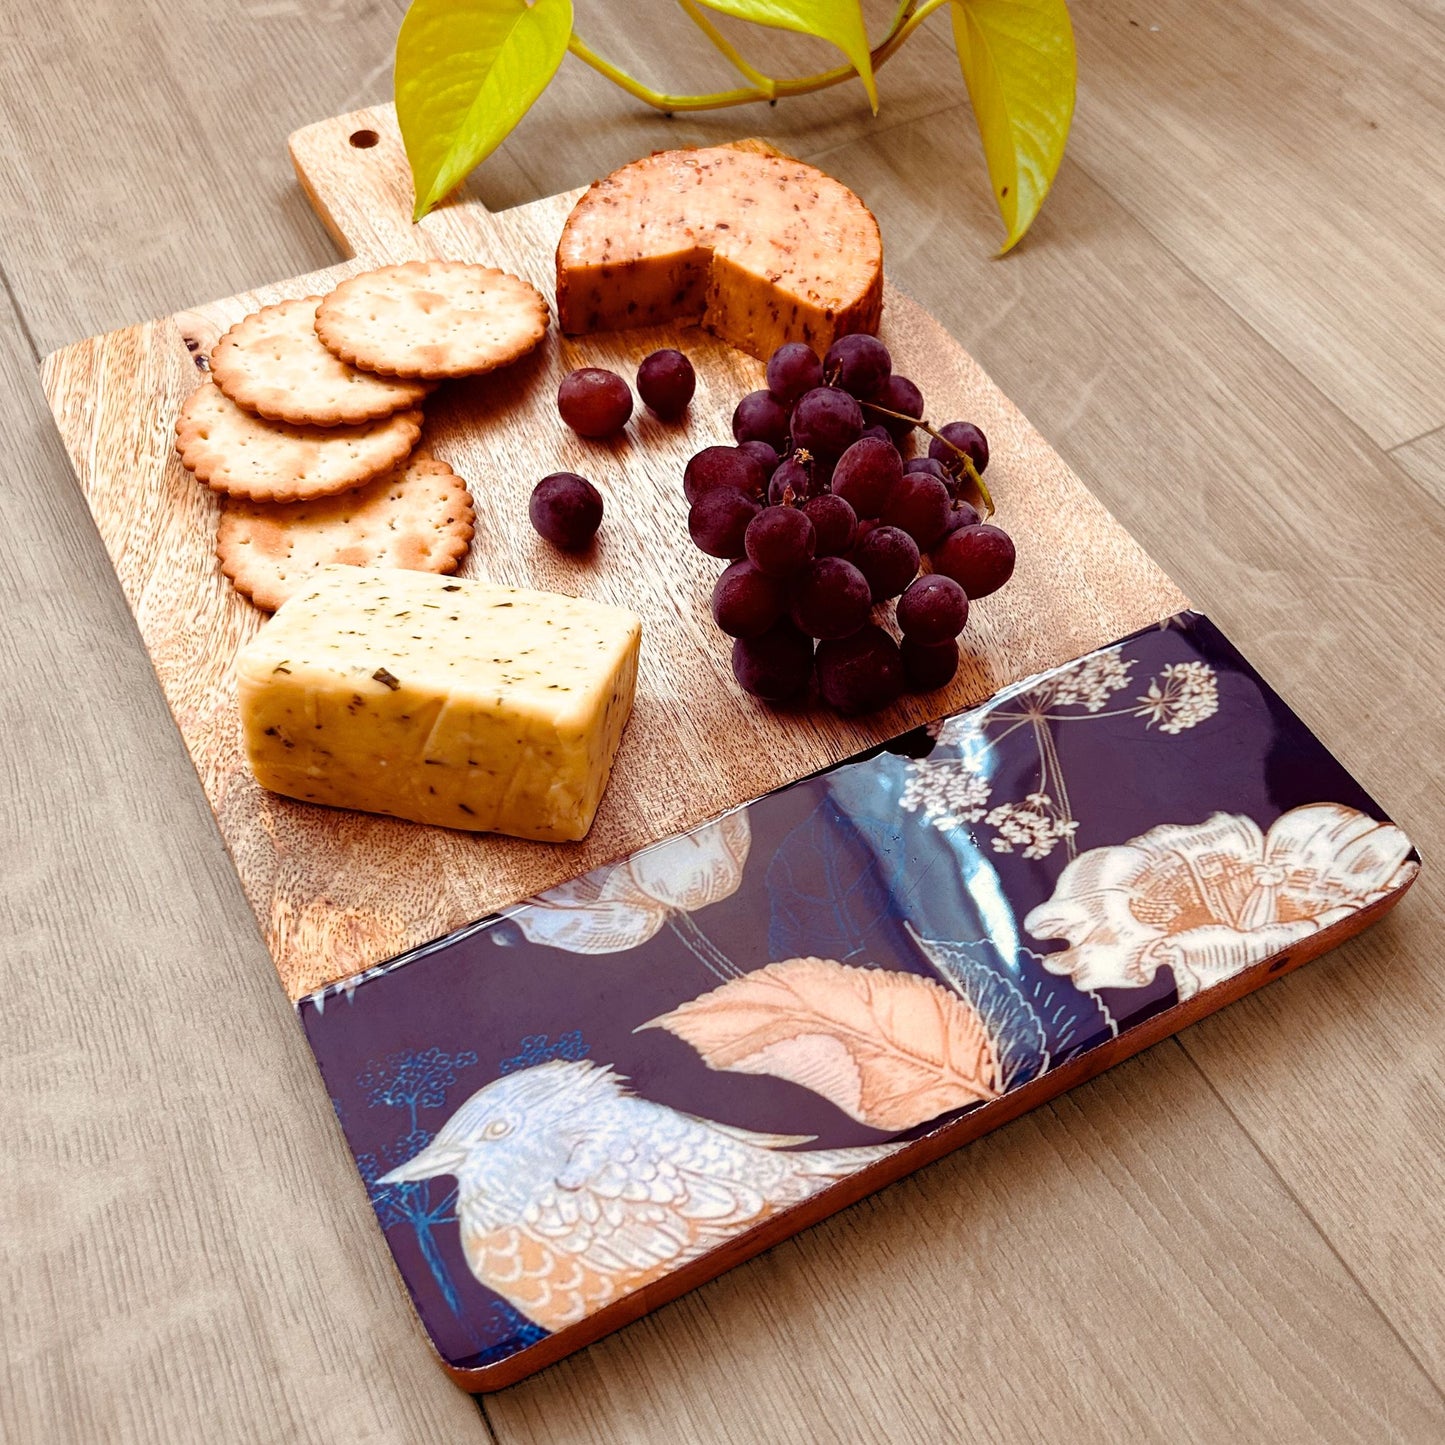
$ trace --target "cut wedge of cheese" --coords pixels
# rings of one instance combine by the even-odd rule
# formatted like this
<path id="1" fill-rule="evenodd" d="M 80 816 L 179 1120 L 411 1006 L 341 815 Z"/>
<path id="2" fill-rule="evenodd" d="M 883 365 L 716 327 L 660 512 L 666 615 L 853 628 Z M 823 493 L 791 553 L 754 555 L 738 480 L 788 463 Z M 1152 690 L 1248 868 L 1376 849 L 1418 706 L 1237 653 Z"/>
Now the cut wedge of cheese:
<path id="1" fill-rule="evenodd" d="M 806 341 L 821 355 L 839 334 L 877 331 L 882 310 L 882 244 L 876 220 L 854 193 L 815 167 L 781 156 L 728 147 L 662 151 L 597 180 L 577 203 L 564 226 L 557 250 L 557 309 L 562 330 L 573 334 L 694 319 L 727 342 L 762 359 L 786 341 Z"/>
<path id="2" fill-rule="evenodd" d="M 261 786 L 294 798 L 472 831 L 492 831 L 547 841 L 580 840 L 591 826 L 633 705 L 641 621 L 630 611 L 581 599 L 397 569 L 336 566 L 320 569 L 242 652 L 236 665 L 244 740 L 252 769 Z"/>

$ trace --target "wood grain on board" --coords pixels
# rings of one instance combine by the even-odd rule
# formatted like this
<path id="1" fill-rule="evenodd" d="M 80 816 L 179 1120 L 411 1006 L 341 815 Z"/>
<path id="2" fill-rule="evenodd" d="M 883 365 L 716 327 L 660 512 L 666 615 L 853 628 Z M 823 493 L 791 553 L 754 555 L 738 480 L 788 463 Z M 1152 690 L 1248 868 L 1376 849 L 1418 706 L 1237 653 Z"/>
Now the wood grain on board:
<path id="1" fill-rule="evenodd" d="M 233 658 L 265 619 L 221 578 L 213 554 L 216 501 L 181 468 L 170 447 L 176 409 L 199 377 L 195 362 L 233 322 L 270 300 L 319 293 L 364 264 L 430 254 L 502 265 L 551 293 L 556 239 L 576 192 L 493 215 L 468 202 L 444 207 L 418 228 L 409 224 L 409 177 L 389 106 L 322 123 L 292 141 L 293 159 L 329 228 L 359 254 L 356 262 L 68 347 L 45 360 L 44 383 L 82 485 L 286 988 L 293 998 L 354 973 L 929 719 L 981 701 L 1001 687 L 1176 613 L 1187 601 L 958 345 L 909 298 L 890 288 L 882 331 L 899 369 L 920 384 L 936 422 L 962 416 L 980 423 L 992 442 L 989 476 L 1003 522 L 1020 540 L 1020 564 L 1009 587 L 973 610 L 960 674 L 950 686 L 862 720 L 842 720 L 820 709 L 779 712 L 748 699 L 731 679 L 728 646 L 711 621 L 707 600 L 720 566 L 690 545 L 679 479 L 689 454 L 728 438 L 735 400 L 762 383 L 762 365 L 695 328 L 663 327 L 569 339 L 553 330 L 535 355 L 499 373 L 450 386 L 429 399 L 423 444 L 450 463 L 472 484 L 480 523 L 461 575 L 594 597 L 638 610 L 645 624 L 637 703 L 595 824 L 583 844 L 550 845 L 464 833 L 294 802 L 261 790 L 244 762 L 234 699 Z M 580 441 L 556 418 L 556 383 L 576 365 L 603 365 L 630 376 L 647 352 L 681 340 L 697 367 L 700 386 L 682 426 L 639 413 L 623 438 L 604 444 Z M 531 531 L 525 502 L 536 479 L 558 469 L 583 472 L 602 489 L 608 513 L 598 549 L 580 560 L 553 550 Z"/>

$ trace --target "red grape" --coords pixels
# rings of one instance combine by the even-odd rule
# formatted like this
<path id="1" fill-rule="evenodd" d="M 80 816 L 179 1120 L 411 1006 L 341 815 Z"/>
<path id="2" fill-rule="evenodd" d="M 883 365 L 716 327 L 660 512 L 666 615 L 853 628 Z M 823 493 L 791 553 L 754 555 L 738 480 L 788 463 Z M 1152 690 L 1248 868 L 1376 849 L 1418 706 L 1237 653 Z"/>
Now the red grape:
<path id="1" fill-rule="evenodd" d="M 920 560 L 919 549 L 910 535 L 901 529 L 886 525 L 879 525 L 871 530 L 854 548 L 850 559 L 867 580 L 874 603 L 899 595 L 917 574 Z"/>
<path id="2" fill-rule="evenodd" d="M 546 476 L 534 488 L 529 503 L 529 518 L 536 531 L 556 547 L 577 551 L 590 543 L 603 519 L 603 501 L 601 495 L 589 481 L 575 474 L 563 472 Z"/>
<path id="3" fill-rule="evenodd" d="M 823 363 L 824 380 L 828 385 L 841 388 L 859 399 L 873 398 L 886 383 L 891 372 L 892 359 L 885 345 L 874 336 L 864 333 L 850 333 L 836 339 L 826 353 Z"/>
<path id="4" fill-rule="evenodd" d="M 767 388 L 782 404 L 789 405 L 794 403 L 806 392 L 823 384 L 823 367 L 817 356 L 809 346 L 801 342 L 789 342 L 776 349 L 768 361 L 766 371 Z"/>
<path id="5" fill-rule="evenodd" d="M 872 601 L 867 580 L 855 565 L 839 557 L 825 557 L 813 561 L 802 573 L 794 584 L 790 608 L 792 620 L 804 633 L 817 638 L 841 638 L 853 633 L 866 622 Z"/>
<path id="6" fill-rule="evenodd" d="M 950 508 L 948 491 L 942 482 L 926 473 L 912 472 L 904 475 L 890 493 L 880 518 L 887 525 L 898 527 L 907 532 L 922 549 L 926 549 L 943 534 Z"/>
<path id="7" fill-rule="evenodd" d="M 860 434 L 864 424 L 863 413 L 856 399 L 844 391 L 829 387 L 817 387 L 805 393 L 795 405 L 792 416 L 792 438 L 795 446 L 806 449 L 816 457 L 837 458 Z"/>
<path id="8" fill-rule="evenodd" d="M 966 624 L 969 602 L 963 588 L 950 577 L 935 573 L 918 577 L 908 586 L 897 603 L 896 612 L 898 624 L 905 636 L 913 638 L 918 644 L 938 644 L 955 639 Z"/>
<path id="9" fill-rule="evenodd" d="M 866 426 L 860 435 L 860 439 L 870 438 L 882 441 L 894 446 L 893 439 L 887 428 L 880 423 Z"/>
<path id="10" fill-rule="evenodd" d="M 846 638 L 821 642 L 817 650 L 816 663 L 820 694 L 824 701 L 844 716 L 874 711 L 895 702 L 903 691 L 905 679 L 904 668 L 898 645 L 888 633 L 870 623 Z"/>
<path id="11" fill-rule="evenodd" d="M 832 493 L 827 493 L 808 500 L 802 509 L 813 524 L 815 531 L 815 551 L 818 556 L 844 555 L 853 544 L 857 529 L 857 518 L 853 509 L 843 497 Z"/>
<path id="12" fill-rule="evenodd" d="M 816 483 L 809 465 L 790 456 L 773 471 L 768 487 L 767 498 L 769 505 L 775 506 L 803 500 L 814 494 Z"/>
<path id="13" fill-rule="evenodd" d="M 761 511 L 748 525 L 744 540 L 746 555 L 760 571 L 771 577 L 786 578 L 813 560 L 816 539 L 813 524 L 802 510 L 786 506 L 771 506 Z"/>
<path id="14" fill-rule="evenodd" d="M 982 517 L 978 510 L 970 503 L 961 499 L 957 499 L 952 502 L 945 526 L 944 536 L 965 527 L 976 525 L 982 521 Z M 940 545 L 935 541 L 934 546 Z"/>
<path id="15" fill-rule="evenodd" d="M 978 599 L 996 591 L 1008 581 L 1014 569 L 1016 556 L 1013 540 L 1001 528 L 987 524 L 962 527 L 948 534 L 941 545 L 934 549 L 931 559 L 934 571 L 950 577 L 960 584 L 971 599 Z"/>
<path id="16" fill-rule="evenodd" d="M 920 456 L 912 459 L 904 464 L 904 473 L 922 472 L 935 477 L 946 484 L 950 483 L 952 479 L 940 462 L 930 456 Z"/>
<path id="17" fill-rule="evenodd" d="M 731 489 L 753 496 L 760 496 L 764 482 L 756 458 L 742 452 L 740 448 L 727 446 L 710 446 L 695 454 L 688 462 L 684 472 L 684 494 L 689 503 L 695 503 L 703 494 L 720 489 Z"/>
<path id="18" fill-rule="evenodd" d="M 781 458 L 778 451 L 766 442 L 758 440 L 751 440 L 739 444 L 737 450 L 747 456 L 752 458 L 763 467 L 765 475 L 769 477 L 780 463 Z"/>
<path id="19" fill-rule="evenodd" d="M 924 399 L 918 387 L 908 378 L 893 374 L 888 380 L 887 384 L 873 400 L 890 411 L 904 414 L 914 418 L 922 418 L 924 411 Z M 893 416 L 880 416 L 879 421 L 886 427 L 894 441 L 901 445 L 913 430 L 913 423 L 901 420 Z"/>
<path id="20" fill-rule="evenodd" d="M 989 449 L 985 434 L 975 425 L 965 422 L 950 422 L 938 429 L 945 441 L 934 437 L 929 446 L 929 456 L 937 460 L 951 473 L 958 475 L 963 468 L 955 447 L 967 454 L 977 472 L 982 473 L 988 465 Z"/>
<path id="21" fill-rule="evenodd" d="M 782 617 L 786 604 L 786 593 L 778 581 L 763 574 L 748 560 L 739 560 L 725 569 L 712 590 L 711 607 L 715 622 L 722 631 L 732 637 L 750 637 L 759 635 L 775 625 Z"/>
<path id="22" fill-rule="evenodd" d="M 702 494 L 690 509 L 688 520 L 689 533 L 700 550 L 716 557 L 734 559 L 743 556 L 745 534 L 748 524 L 759 511 L 759 504 L 739 491 L 724 487 Z"/>
<path id="23" fill-rule="evenodd" d="M 922 643 L 905 634 L 899 647 L 909 688 L 917 692 L 931 691 L 948 683 L 956 674 L 959 663 L 959 650 L 956 642 L 951 639 L 937 643 Z"/>
<path id="24" fill-rule="evenodd" d="M 847 500 L 859 517 L 877 517 L 882 511 L 891 493 L 903 477 L 902 462 L 896 449 L 891 444 L 874 438 L 863 438 L 853 443 L 840 457 L 834 470 L 831 483 L 833 492 Z"/>
<path id="25" fill-rule="evenodd" d="M 813 671 L 813 644 L 811 639 L 784 620 L 759 636 L 736 639 L 732 651 L 732 664 L 735 677 L 744 690 L 767 701 L 781 702 L 800 695 L 807 690 Z"/>
<path id="26" fill-rule="evenodd" d="M 563 421 L 581 436 L 591 439 L 605 438 L 621 430 L 631 416 L 633 405 L 632 393 L 621 376 L 609 370 L 598 368 L 582 368 L 572 372 L 560 383 L 557 401 L 559 413 Z"/>
<path id="27" fill-rule="evenodd" d="M 759 390 L 747 394 L 737 403 L 732 420 L 732 431 L 737 442 L 763 441 L 781 453 L 788 435 L 789 410 L 766 390 Z"/>
<path id="28" fill-rule="evenodd" d="M 636 390 L 643 401 L 660 419 L 669 420 L 679 419 L 687 407 L 695 391 L 696 377 L 692 364 L 682 352 L 670 348 L 653 351 L 640 364 L 636 377 Z"/>

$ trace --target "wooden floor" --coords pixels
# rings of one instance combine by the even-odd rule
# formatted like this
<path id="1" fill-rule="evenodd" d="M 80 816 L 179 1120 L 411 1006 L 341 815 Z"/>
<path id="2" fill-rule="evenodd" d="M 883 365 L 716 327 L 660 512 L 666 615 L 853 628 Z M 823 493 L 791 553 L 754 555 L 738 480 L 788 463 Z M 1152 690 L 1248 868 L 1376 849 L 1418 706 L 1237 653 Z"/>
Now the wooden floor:
<path id="1" fill-rule="evenodd" d="M 0 498 L 0 922 L 4 928 L 0 1437 L 10 1441 L 632 1441 L 1441 1440 L 1445 1431 L 1445 971 L 1441 971 L 1445 572 L 1445 11 L 1437 0 L 1075 0 L 1082 90 L 1071 150 L 1043 219 L 1014 257 L 989 260 L 999 233 L 941 16 L 883 71 L 878 119 L 848 90 L 682 122 L 647 113 L 573 62 L 472 188 L 496 208 L 573 185 L 659 144 L 763 132 L 857 187 L 882 219 L 892 274 L 969 347 L 1090 484 L 1411 832 L 1428 858 L 1420 885 L 1382 925 L 1335 954 L 478 1409 L 431 1362 L 60 448 L 35 381 L 38 355 L 81 336 L 330 263 L 335 252 L 290 177 L 284 138 L 301 124 L 386 97 L 400 0 L 55 0 L 0 12 L 0 432 L 7 444 Z M 587 38 L 677 89 L 719 75 L 679 12 L 655 0 L 656 24 L 629 36 L 636 0 L 578 0 Z M 781 70 L 805 65 L 805 44 L 769 42 Z"/>

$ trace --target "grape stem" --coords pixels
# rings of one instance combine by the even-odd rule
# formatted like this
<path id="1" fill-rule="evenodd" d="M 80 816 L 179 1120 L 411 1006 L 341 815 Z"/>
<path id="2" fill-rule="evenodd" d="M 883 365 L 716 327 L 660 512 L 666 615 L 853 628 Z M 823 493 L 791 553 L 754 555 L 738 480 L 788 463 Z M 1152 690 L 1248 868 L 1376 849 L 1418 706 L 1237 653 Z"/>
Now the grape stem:
<path id="1" fill-rule="evenodd" d="M 951 441 L 924 419 L 889 409 L 868 401 L 861 401 L 861 406 L 865 408 L 910 424 L 919 428 L 936 440 L 940 441 L 961 459 L 963 471 L 977 490 L 986 509 L 986 516 L 994 516 L 996 509 L 990 491 L 975 466 L 970 455 Z"/>

